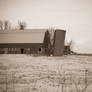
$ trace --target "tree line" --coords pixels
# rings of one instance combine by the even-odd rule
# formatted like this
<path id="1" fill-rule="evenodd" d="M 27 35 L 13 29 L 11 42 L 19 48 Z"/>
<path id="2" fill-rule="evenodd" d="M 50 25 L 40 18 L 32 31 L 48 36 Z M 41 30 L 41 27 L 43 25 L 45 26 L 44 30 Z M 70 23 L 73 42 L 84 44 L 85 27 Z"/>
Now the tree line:
<path id="1" fill-rule="evenodd" d="M 8 20 L 0 20 L 0 30 L 5 30 L 18 29 L 22 30 L 26 28 L 26 22 L 22 21 L 18 21 L 17 26 L 18 24 L 17 28 L 12 28 L 11 22 Z"/>

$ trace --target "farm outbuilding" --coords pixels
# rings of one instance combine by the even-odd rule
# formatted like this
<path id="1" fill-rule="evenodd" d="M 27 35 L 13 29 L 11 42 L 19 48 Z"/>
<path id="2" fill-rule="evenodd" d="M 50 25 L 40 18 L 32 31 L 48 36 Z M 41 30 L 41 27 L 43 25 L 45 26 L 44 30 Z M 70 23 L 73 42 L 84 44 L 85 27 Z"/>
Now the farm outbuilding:
<path id="1" fill-rule="evenodd" d="M 66 31 L 64 30 L 56 29 L 54 35 L 54 42 L 53 46 L 54 48 L 53 55 L 56 56 L 60 56 L 64 54 L 64 47 L 65 35 Z"/>
<path id="2" fill-rule="evenodd" d="M 7 30 L 0 32 L 0 48 L 4 48 L 5 51 L 2 50 L 2 53 L 21 53 L 23 54 L 25 53 L 32 54 L 30 53 L 34 54 L 39 53 L 43 53 L 42 48 L 43 50 L 44 44 L 43 45 L 44 38 L 44 34 L 45 36 L 46 29 L 30 29 L 32 30 L 28 29 L 30 30 Z"/>
<path id="3" fill-rule="evenodd" d="M 26 29 L 24 30 L 6 30 L 0 31 L 0 53 L 2 54 L 6 53 L 7 54 L 33 54 L 46 55 L 50 55 L 51 53 L 51 48 L 50 33 L 48 30 L 49 29 Z M 64 44 L 65 32 L 62 30 L 55 30 L 54 42 L 53 46 L 54 48 L 52 52 L 53 52 L 52 54 L 56 56 L 58 55 L 62 55 L 63 54 Z"/>

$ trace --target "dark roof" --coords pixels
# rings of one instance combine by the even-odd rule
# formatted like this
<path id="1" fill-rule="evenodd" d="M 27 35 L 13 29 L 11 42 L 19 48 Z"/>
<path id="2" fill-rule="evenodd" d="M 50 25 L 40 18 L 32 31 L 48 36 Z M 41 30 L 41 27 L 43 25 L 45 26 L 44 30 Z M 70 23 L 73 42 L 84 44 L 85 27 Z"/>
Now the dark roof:
<path id="1" fill-rule="evenodd" d="M 27 29 L 25 30 L 0 30 L 0 43 L 43 43 L 44 39 L 44 36 L 47 29 Z"/>

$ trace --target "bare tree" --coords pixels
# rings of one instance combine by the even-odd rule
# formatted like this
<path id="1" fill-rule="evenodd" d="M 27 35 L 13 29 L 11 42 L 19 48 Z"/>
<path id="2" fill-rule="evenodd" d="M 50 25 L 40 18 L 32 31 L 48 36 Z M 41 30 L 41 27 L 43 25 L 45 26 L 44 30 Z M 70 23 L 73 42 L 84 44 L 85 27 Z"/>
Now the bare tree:
<path id="1" fill-rule="evenodd" d="M 54 41 L 54 35 L 55 31 L 54 28 L 49 28 L 50 37 L 51 45 L 53 45 Z"/>
<path id="2" fill-rule="evenodd" d="M 6 20 L 2 23 L 4 23 L 4 30 L 9 30 L 10 28 L 10 22 L 7 20 Z"/>
<path id="3" fill-rule="evenodd" d="M 50 41 L 50 34 L 48 30 L 45 32 L 44 45 L 45 43 L 45 51 L 46 55 L 50 55 L 51 44 Z"/>
<path id="4" fill-rule="evenodd" d="M 50 54 L 54 54 L 53 53 L 54 46 L 53 48 L 54 45 L 54 42 L 55 38 L 54 37 L 55 33 L 55 29 L 51 27 L 51 28 L 48 29 L 50 36 L 50 45 L 51 43 L 50 48 Z"/>
<path id="5" fill-rule="evenodd" d="M 0 30 L 9 30 L 11 26 L 9 21 L 7 20 L 4 21 L 0 20 Z"/>
<path id="6" fill-rule="evenodd" d="M 20 30 L 24 30 L 26 27 L 26 22 L 20 21 L 18 21 L 19 28 Z"/>
<path id="7" fill-rule="evenodd" d="M 67 53 L 71 54 L 75 54 L 73 53 L 77 54 L 73 51 L 73 48 L 74 44 L 75 44 L 73 40 L 72 39 L 69 41 L 67 41 L 67 46 L 66 50 L 67 48 Z"/>
<path id="8" fill-rule="evenodd" d="M 71 51 L 72 51 L 73 45 L 73 40 L 72 39 L 68 42 L 68 46 L 69 46 Z"/>
<path id="9" fill-rule="evenodd" d="M 3 22 L 4 21 L 0 20 L 0 30 L 3 30 Z"/>

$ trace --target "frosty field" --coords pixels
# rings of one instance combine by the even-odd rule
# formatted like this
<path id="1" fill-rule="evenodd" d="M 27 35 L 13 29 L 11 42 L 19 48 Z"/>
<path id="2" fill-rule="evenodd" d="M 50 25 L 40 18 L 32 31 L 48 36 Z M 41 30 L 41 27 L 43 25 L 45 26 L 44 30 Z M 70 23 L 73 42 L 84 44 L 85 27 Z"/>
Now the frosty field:
<path id="1" fill-rule="evenodd" d="M 70 55 L 59 57 L 54 57 L 38 56 L 34 56 L 18 54 L 12 55 L 7 54 L 5 55 L 0 55 L 0 92 L 92 92 L 92 56 L 86 56 Z"/>

